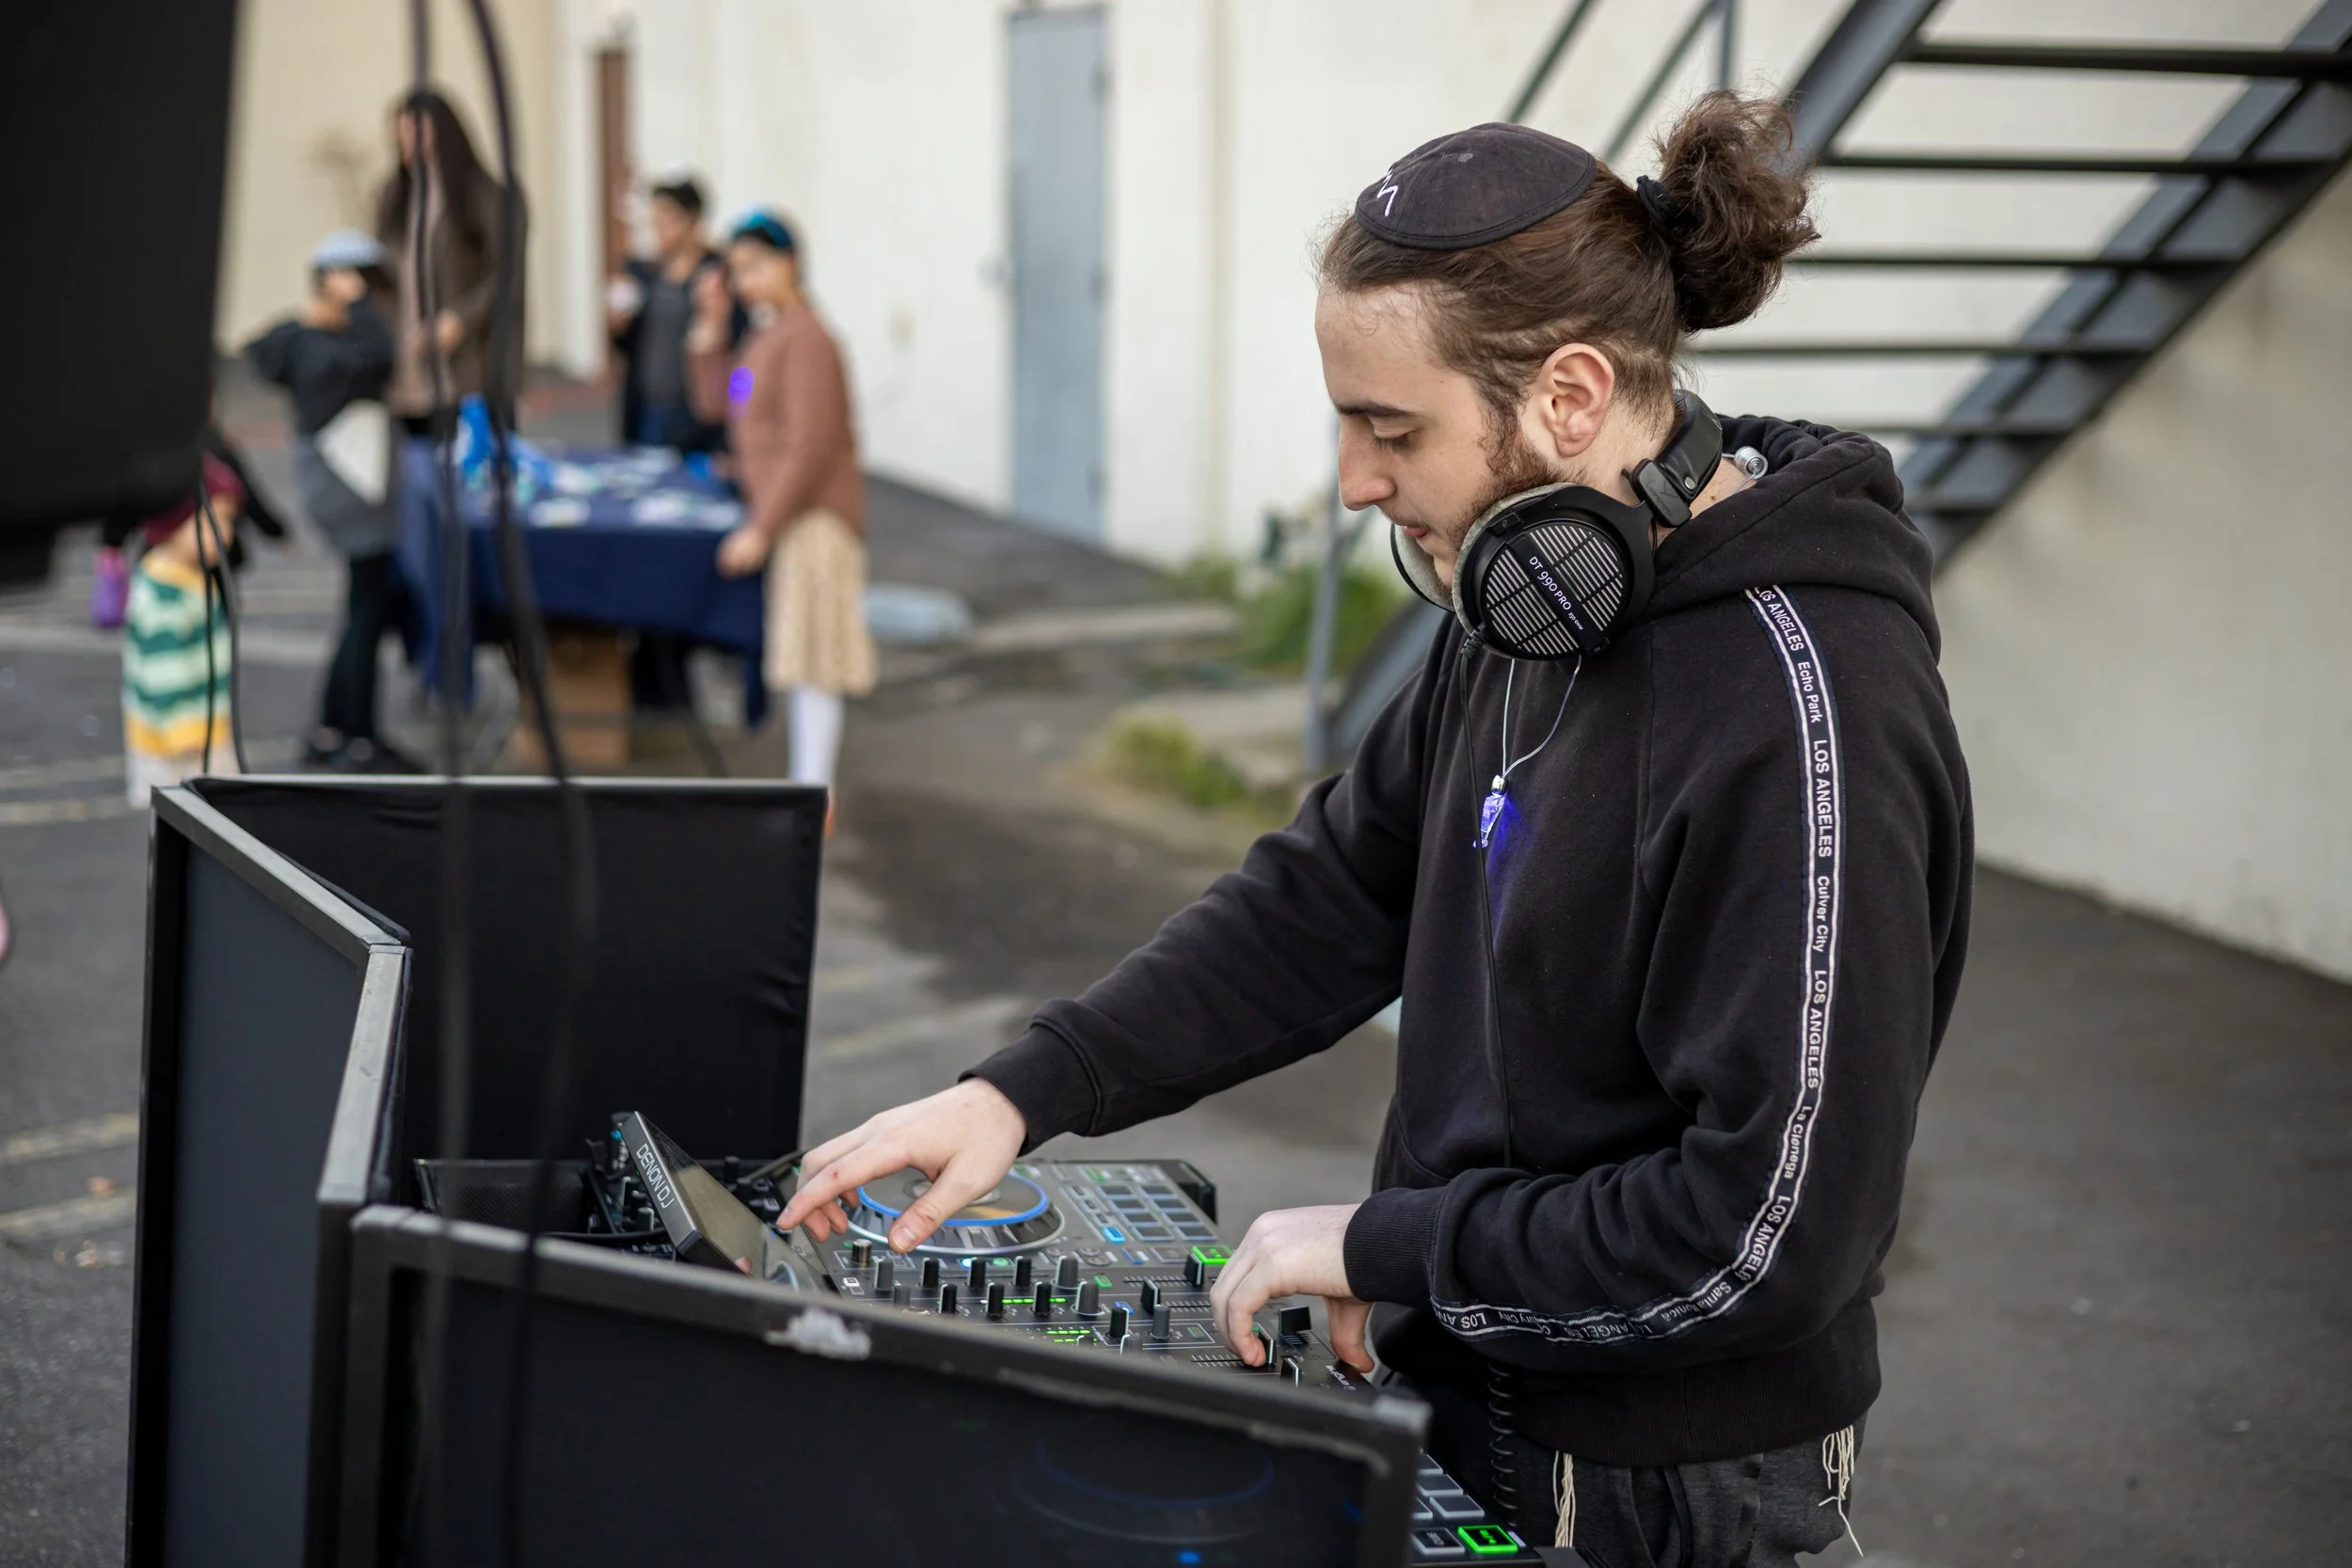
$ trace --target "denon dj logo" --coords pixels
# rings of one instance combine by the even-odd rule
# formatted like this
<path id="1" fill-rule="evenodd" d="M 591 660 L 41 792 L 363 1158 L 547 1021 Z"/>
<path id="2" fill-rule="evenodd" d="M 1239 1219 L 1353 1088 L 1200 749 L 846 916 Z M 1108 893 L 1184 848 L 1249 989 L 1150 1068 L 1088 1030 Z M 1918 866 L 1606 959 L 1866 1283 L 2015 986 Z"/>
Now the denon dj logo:
<path id="1" fill-rule="evenodd" d="M 671 1182 L 649 1145 L 640 1144 L 635 1152 L 635 1159 L 647 1187 L 657 1205 L 665 1209 L 675 1205 L 675 1197 Z"/>

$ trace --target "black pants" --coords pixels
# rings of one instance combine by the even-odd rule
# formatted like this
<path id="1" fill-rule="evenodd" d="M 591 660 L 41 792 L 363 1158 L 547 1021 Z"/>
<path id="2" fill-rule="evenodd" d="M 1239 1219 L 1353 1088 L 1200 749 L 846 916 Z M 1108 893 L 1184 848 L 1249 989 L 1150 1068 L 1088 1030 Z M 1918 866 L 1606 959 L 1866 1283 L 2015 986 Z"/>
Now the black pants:
<path id="1" fill-rule="evenodd" d="M 1796 1554 L 1824 1552 L 1847 1528 L 1823 1466 L 1821 1442 L 1810 1440 L 1771 1452 L 1706 1463 L 1653 1467 L 1623 1467 L 1579 1460 L 1572 1466 L 1576 1516 L 1573 1544 L 1593 1568 L 1795 1568 Z M 1554 1499 L 1560 1461 L 1553 1451 L 1507 1430 L 1498 1438 L 1490 1400 L 1443 1386 L 1415 1386 L 1434 1408 L 1428 1449 L 1442 1465 L 1532 1544 L 1551 1545 L 1559 1514 Z"/>
<path id="2" fill-rule="evenodd" d="M 348 560 L 345 612 L 340 641 L 328 670 L 321 708 L 321 726 L 339 733 L 343 739 L 377 740 L 377 657 L 380 641 L 391 626 L 402 590 L 392 551 Z"/>

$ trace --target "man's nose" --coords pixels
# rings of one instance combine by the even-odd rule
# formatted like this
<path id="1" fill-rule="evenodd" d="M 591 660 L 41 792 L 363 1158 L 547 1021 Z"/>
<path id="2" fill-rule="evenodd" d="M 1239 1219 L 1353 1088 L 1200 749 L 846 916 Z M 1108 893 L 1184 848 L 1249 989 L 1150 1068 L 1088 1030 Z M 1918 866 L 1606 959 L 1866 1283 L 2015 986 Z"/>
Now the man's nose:
<path id="1" fill-rule="evenodd" d="M 1366 440 L 1343 433 L 1341 438 L 1339 456 L 1339 475 L 1341 501 L 1348 509 L 1358 511 L 1379 505 L 1395 496 L 1395 485 L 1377 462 Z"/>

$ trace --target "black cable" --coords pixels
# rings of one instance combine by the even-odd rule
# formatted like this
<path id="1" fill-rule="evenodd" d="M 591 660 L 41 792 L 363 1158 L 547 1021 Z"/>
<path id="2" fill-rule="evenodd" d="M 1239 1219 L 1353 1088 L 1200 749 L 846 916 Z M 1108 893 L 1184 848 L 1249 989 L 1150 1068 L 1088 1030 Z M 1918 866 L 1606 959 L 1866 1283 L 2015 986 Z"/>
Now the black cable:
<path id="1" fill-rule="evenodd" d="M 202 608 L 206 677 L 203 733 L 200 751 L 199 772 L 209 774 L 215 711 L 215 688 L 217 679 L 213 630 L 213 583 L 209 569 L 204 565 L 200 528 L 197 553 Z M 196 487 L 200 505 L 204 478 L 200 467 Z"/>
<path id="2" fill-rule="evenodd" d="M 219 588 L 229 644 L 228 700 L 231 752 L 240 774 L 249 773 L 242 723 L 240 620 L 226 536 L 210 501 L 209 492 L 200 481 L 198 489 L 199 535 L 209 531 L 219 577 Z M 211 573 L 207 571 L 208 704 L 206 768 L 209 772 L 209 747 L 211 736 L 212 667 L 209 611 Z M 199 565 L 203 555 L 199 537 Z"/>
<path id="3" fill-rule="evenodd" d="M 1489 1070 L 1499 1097 L 1503 1167 L 1514 1168 L 1507 1073 L 1503 1058 L 1497 971 L 1493 953 L 1494 936 L 1487 862 L 1490 848 L 1483 831 L 1472 840 L 1479 864 L 1481 959 L 1486 996 L 1486 1037 Z M 1457 657 L 1457 679 L 1467 672 L 1469 657 L 1477 644 L 1475 639 L 1466 636 Z M 1466 698 L 1464 767 L 1475 782 L 1476 765 L 1469 736 Z M 1485 828 L 1484 796 L 1473 792 L 1473 820 Z M 1507 765 L 1508 735 L 1502 736 L 1502 761 Z"/>
<path id="4" fill-rule="evenodd" d="M 437 283 L 429 255 L 436 151 L 426 147 L 432 52 L 427 0 L 410 0 L 413 93 L 400 112 L 416 119 L 405 213 L 411 227 L 408 283 L 417 319 L 399 322 L 401 333 L 423 327 L 422 352 L 429 381 L 435 479 L 441 507 L 442 551 L 439 742 L 445 778 L 438 861 L 442 969 L 439 1003 L 438 1152 L 443 1159 L 464 1159 L 469 1139 L 470 944 L 468 889 L 470 850 L 470 801 L 462 782 L 466 761 L 460 705 L 465 666 L 460 631 L 468 627 L 465 546 L 447 415 L 448 369 L 437 333 Z M 444 1460 L 451 1444 L 447 1347 L 454 1269 L 447 1229 L 437 1234 L 428 1259 L 421 1357 L 418 1471 L 412 1501 L 421 1517 L 410 1538 L 420 1541 L 423 1561 L 445 1557 Z"/>
<path id="5" fill-rule="evenodd" d="M 516 389 L 509 382 L 521 345 L 515 341 L 520 277 L 521 193 L 504 62 L 487 0 L 469 0 L 492 102 L 502 182 L 495 300 L 491 320 L 485 397 L 492 432 L 496 539 L 516 636 L 517 662 L 555 787 L 573 926 L 550 1031 L 529 1208 L 528 1234 L 516 1291 L 499 1484 L 501 1561 L 513 1568 L 522 1558 L 521 1458 L 527 1444 L 527 1402 L 540 1267 L 539 1235 L 552 1227 L 556 1164 L 579 1114 L 579 1014 L 587 990 L 598 921 L 595 847 L 587 800 L 570 773 L 553 707 L 548 676 L 548 643 L 524 545 L 513 514 L 509 421 Z"/>
<path id="6" fill-rule="evenodd" d="M 805 1148 L 778 1157 L 739 1178 L 739 1185 L 750 1185 L 761 1180 L 774 1178 L 789 1170 L 801 1161 L 807 1151 Z"/>
<path id="7" fill-rule="evenodd" d="M 1490 1360 L 1487 1364 L 1488 1461 L 1488 1499 L 1508 1527 L 1524 1530 L 1520 1515 L 1518 1479 L 1518 1431 L 1516 1421 L 1517 1391 L 1511 1368 Z"/>
<path id="8" fill-rule="evenodd" d="M 1488 1056 L 1500 1101 L 1503 1168 L 1516 1170 L 1510 1117 L 1507 1063 L 1503 1051 L 1497 971 L 1493 951 L 1495 936 L 1491 909 L 1487 862 L 1488 847 L 1478 846 L 1483 970 L 1486 981 Z"/>

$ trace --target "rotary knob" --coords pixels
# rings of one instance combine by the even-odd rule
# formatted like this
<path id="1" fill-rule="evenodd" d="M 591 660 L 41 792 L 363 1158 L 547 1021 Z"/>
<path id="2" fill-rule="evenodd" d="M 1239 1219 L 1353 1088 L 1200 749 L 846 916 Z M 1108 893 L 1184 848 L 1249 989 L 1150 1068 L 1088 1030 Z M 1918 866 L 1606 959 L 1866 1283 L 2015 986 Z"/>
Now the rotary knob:
<path id="1" fill-rule="evenodd" d="M 1035 1283 L 1034 1290 L 1033 1313 L 1038 1320 L 1047 1320 L 1052 1317 L 1056 1296 L 1056 1289 L 1052 1282 L 1041 1280 Z"/>
<path id="2" fill-rule="evenodd" d="M 894 1307 L 904 1307 L 911 1306 L 912 1293 L 911 1287 L 904 1282 L 898 1282 L 890 1287 L 889 1299 Z"/>
<path id="3" fill-rule="evenodd" d="M 1172 1307 L 1163 1301 L 1152 1309 L 1151 1338 L 1153 1342 L 1165 1344 L 1170 1340 L 1172 1329 Z"/>
<path id="4" fill-rule="evenodd" d="M 1056 1285 L 1064 1291 L 1073 1290 L 1079 1283 L 1078 1260 L 1074 1256 L 1065 1255 L 1057 1262 L 1056 1274 Z"/>
<path id="5" fill-rule="evenodd" d="M 892 1294 L 897 1285 L 895 1260 L 885 1256 L 873 1264 L 873 1287 L 877 1296 L 887 1296 Z"/>
<path id="6" fill-rule="evenodd" d="M 871 1260 L 872 1250 L 870 1242 L 860 1239 L 852 1241 L 850 1249 L 851 1266 L 860 1269 L 866 1267 Z"/>
<path id="7" fill-rule="evenodd" d="M 1028 1257 L 1023 1256 L 1016 1260 L 1013 1286 L 1015 1292 L 1026 1292 L 1031 1287 L 1034 1276 L 1033 1262 Z"/>
<path id="8" fill-rule="evenodd" d="M 941 1288 L 941 1270 L 939 1259 L 933 1257 L 924 1259 L 921 1266 L 920 1284 L 925 1294 L 935 1294 Z"/>
<path id="9" fill-rule="evenodd" d="M 1101 1315 L 1100 1288 L 1096 1281 L 1088 1278 L 1078 1289 L 1074 1309 L 1076 1317 L 1090 1320 Z"/>
<path id="10" fill-rule="evenodd" d="M 955 1283 L 942 1285 L 938 1297 L 938 1311 L 943 1315 L 959 1316 L 960 1306 L 959 1290 Z"/>
<path id="11" fill-rule="evenodd" d="M 1114 1304 L 1110 1309 L 1106 1334 L 1108 1341 L 1115 1346 L 1122 1345 L 1129 1331 L 1130 1314 L 1129 1308 L 1123 1304 Z"/>
<path id="12" fill-rule="evenodd" d="M 986 1316 L 993 1321 L 1001 1321 L 1005 1316 L 1005 1288 L 1001 1282 L 992 1282 L 986 1288 Z"/>
<path id="13" fill-rule="evenodd" d="M 968 1289 L 977 1295 L 984 1293 L 988 1283 L 988 1263 L 986 1258 L 974 1258 L 969 1262 L 967 1274 Z"/>

